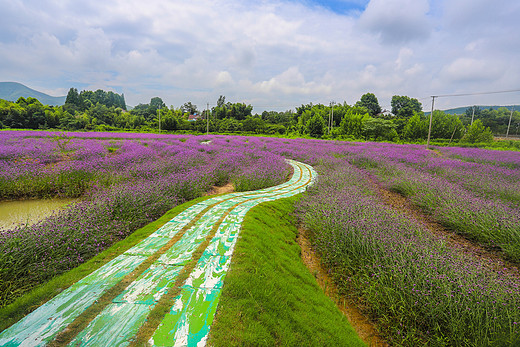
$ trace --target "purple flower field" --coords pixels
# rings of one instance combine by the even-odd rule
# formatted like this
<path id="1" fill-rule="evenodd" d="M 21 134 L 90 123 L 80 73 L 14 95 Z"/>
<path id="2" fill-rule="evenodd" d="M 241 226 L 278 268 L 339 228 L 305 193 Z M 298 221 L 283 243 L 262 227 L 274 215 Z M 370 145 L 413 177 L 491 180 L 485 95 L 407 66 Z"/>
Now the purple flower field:
<path id="1" fill-rule="evenodd" d="M 249 144 L 247 138 L 212 137 L 209 145 L 205 137 L 161 136 L 147 136 L 108 138 L 106 134 L 27 132 L 0 132 L 0 191 L 3 199 L 16 198 L 57 196 L 81 197 L 80 201 L 63 212 L 31 226 L 18 226 L 11 230 L 0 230 L 0 301 L 3 306 L 33 287 L 86 261 L 142 226 L 156 219 L 176 205 L 200 196 L 214 186 L 232 182 L 237 190 L 254 190 L 281 183 L 288 178 L 290 167 L 281 156 L 268 152 L 259 145 Z"/>
<path id="2" fill-rule="evenodd" d="M 497 345 L 518 343 L 520 318 L 520 279 L 509 271 L 450 244 L 448 240 L 435 235 L 422 225 L 382 202 L 374 190 L 373 179 L 384 188 L 400 193 L 425 213 L 452 231 L 498 251 L 505 258 L 520 263 L 520 153 L 474 149 L 446 148 L 426 150 L 424 146 L 254 137 L 94 133 L 0 132 L 0 194 L 3 199 L 55 196 L 81 197 L 81 201 L 68 210 L 30 227 L 1 231 L 0 242 L 2 276 L 0 286 L 4 305 L 33 286 L 83 262 L 181 202 L 201 195 L 212 186 L 232 182 L 237 190 L 251 190 L 277 184 L 285 180 L 289 173 L 284 157 L 313 165 L 319 174 L 317 182 L 301 199 L 297 207 L 299 218 L 311 232 L 313 246 L 333 273 L 337 284 L 343 294 L 360 299 L 393 345 Z"/>
<path id="3" fill-rule="evenodd" d="M 520 279 L 493 268 L 483 260 L 454 247 L 448 246 L 445 240 L 436 237 L 423 227 L 382 203 L 365 179 L 363 171 L 348 164 L 344 159 L 329 160 L 327 167 L 320 171 L 320 180 L 300 202 L 298 208 L 300 217 L 313 233 L 313 245 L 329 268 L 333 270 L 335 280 L 343 294 L 362 298 L 378 321 L 385 334 L 393 344 L 414 346 L 421 344 L 458 345 L 486 345 L 515 343 L 520 331 L 516 326 L 520 321 Z"/>

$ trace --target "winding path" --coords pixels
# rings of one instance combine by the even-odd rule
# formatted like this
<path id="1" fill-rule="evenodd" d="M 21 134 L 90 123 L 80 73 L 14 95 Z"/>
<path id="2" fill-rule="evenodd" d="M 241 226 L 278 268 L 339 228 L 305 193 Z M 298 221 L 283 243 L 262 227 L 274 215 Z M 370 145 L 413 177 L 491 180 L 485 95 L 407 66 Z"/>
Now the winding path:
<path id="1" fill-rule="evenodd" d="M 231 193 L 206 200 L 190 207 L 178 215 L 143 241 L 76 283 L 0 334 L 0 346 L 44 346 L 49 344 L 59 346 L 126 346 L 134 344 L 136 335 L 155 346 L 197 346 L 205 344 L 217 307 L 224 278 L 229 266 L 242 221 L 249 209 L 263 202 L 289 197 L 304 191 L 314 180 L 316 173 L 309 165 L 289 160 L 294 169 L 294 174 L 289 181 L 281 185 L 252 192 Z M 166 313 L 161 313 L 160 307 L 166 307 Z"/>

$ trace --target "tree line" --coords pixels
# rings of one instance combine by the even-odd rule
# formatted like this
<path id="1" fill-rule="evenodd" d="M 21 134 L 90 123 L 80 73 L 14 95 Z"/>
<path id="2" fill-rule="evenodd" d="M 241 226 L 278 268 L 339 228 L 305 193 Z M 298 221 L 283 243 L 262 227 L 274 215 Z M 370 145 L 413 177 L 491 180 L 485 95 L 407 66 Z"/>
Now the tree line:
<path id="1" fill-rule="evenodd" d="M 296 136 L 308 136 L 318 138 L 333 138 L 394 141 L 421 141 L 427 139 L 430 117 L 423 112 L 421 103 L 416 99 L 406 96 L 393 95 L 391 102 L 391 111 L 382 110 L 376 96 L 367 92 L 353 105 L 342 103 L 326 105 L 309 103 L 283 112 L 265 111 L 260 114 L 252 114 L 253 107 L 247 104 L 226 102 L 225 96 L 220 96 L 213 108 L 199 111 L 197 105 L 187 102 L 179 107 L 167 107 L 160 97 L 153 97 L 148 104 L 140 104 L 128 111 L 123 94 L 102 91 L 79 91 L 71 87 L 63 106 L 42 105 L 36 98 L 19 98 L 15 103 L 0 99 L 0 127 L 14 128 L 111 131 L 119 130 L 138 131 L 170 131 L 238 133 L 273 134 Z M 482 142 L 492 141 L 494 133 L 504 134 L 508 126 L 510 111 L 504 108 L 496 110 L 471 107 L 461 116 L 448 114 L 438 110 L 433 112 L 431 138 L 453 141 Z M 520 122 L 520 112 L 514 111 L 510 134 L 518 133 Z"/>

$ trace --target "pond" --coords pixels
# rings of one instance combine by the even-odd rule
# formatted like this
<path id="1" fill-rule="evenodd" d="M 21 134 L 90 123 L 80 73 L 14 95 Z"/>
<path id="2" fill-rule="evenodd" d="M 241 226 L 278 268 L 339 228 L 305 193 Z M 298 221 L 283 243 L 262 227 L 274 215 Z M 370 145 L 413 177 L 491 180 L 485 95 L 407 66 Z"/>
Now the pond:
<path id="1" fill-rule="evenodd" d="M 69 204 L 77 200 L 78 199 L 39 199 L 37 200 L 10 201 L 0 202 L 0 229 L 10 229 L 18 225 L 27 223 L 29 225 L 33 224 L 51 215 L 55 211 L 62 209 Z"/>

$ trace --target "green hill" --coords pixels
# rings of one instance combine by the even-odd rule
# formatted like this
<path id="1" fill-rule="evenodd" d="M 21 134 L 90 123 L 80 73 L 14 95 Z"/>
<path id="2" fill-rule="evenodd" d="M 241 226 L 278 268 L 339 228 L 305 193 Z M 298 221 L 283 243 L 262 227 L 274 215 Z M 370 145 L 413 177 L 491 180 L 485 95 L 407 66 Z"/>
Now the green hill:
<path id="1" fill-rule="evenodd" d="M 444 110 L 443 111 L 448 114 L 456 114 L 458 115 L 465 114 L 467 108 L 469 108 L 473 106 L 472 104 L 471 106 L 467 106 L 463 107 L 455 108 Z M 511 109 L 511 105 L 507 106 L 489 106 L 476 105 L 474 106 L 478 106 L 481 110 L 493 108 L 491 109 L 498 109 L 504 107 Z M 520 105 L 513 105 L 514 109 L 516 110 L 520 110 Z"/>
<path id="2" fill-rule="evenodd" d="M 30 88 L 22 84 L 15 82 L 0 82 L 0 99 L 2 99 L 14 102 L 18 100 L 19 97 L 25 97 L 23 98 L 32 97 L 38 99 L 42 104 L 47 105 L 64 105 L 67 96 L 56 97 L 48 95 Z"/>

